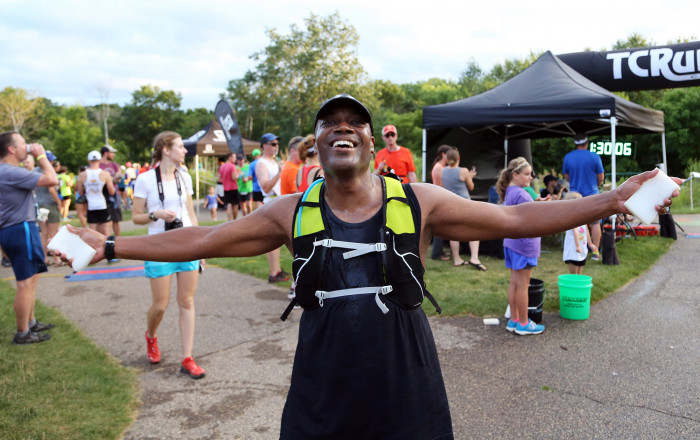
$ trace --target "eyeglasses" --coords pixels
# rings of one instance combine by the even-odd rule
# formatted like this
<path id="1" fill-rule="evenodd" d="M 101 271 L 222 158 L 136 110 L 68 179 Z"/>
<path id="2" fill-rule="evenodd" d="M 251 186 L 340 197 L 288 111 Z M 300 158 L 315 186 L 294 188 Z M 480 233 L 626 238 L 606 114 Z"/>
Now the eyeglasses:
<path id="1" fill-rule="evenodd" d="M 388 137 L 387 138 L 396 136 L 396 134 L 394 133 L 388 133 L 384 135 L 384 137 Z"/>
<path id="2" fill-rule="evenodd" d="M 274 146 L 279 146 L 279 142 L 270 142 L 267 144 Z"/>

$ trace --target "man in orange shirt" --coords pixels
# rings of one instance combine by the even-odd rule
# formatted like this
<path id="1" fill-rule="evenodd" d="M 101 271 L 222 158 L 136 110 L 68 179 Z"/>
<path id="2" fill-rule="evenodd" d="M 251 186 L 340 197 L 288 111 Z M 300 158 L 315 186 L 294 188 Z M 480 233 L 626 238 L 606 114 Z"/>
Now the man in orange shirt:
<path id="1" fill-rule="evenodd" d="M 292 194 L 297 192 L 296 179 L 301 163 L 298 153 L 298 147 L 303 138 L 302 136 L 295 136 L 288 142 L 288 159 L 285 163 L 282 169 L 280 178 L 281 186 L 281 195 Z"/>
<path id="2" fill-rule="evenodd" d="M 405 182 L 417 182 L 417 178 L 412 154 L 408 149 L 397 144 L 397 131 L 395 126 L 391 125 L 385 125 L 382 131 L 382 137 L 387 147 L 378 152 L 375 159 L 375 167 L 374 174 L 383 175 L 387 173 L 390 169 Z"/>

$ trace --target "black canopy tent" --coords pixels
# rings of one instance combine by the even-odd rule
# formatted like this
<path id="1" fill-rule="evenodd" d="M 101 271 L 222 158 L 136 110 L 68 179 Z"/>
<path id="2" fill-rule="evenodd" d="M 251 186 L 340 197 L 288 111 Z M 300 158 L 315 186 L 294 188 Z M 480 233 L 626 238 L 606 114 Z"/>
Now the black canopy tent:
<path id="1" fill-rule="evenodd" d="M 666 164 L 663 112 L 646 108 L 616 95 L 602 88 L 581 75 L 548 51 L 520 74 L 490 90 L 475 96 L 444 104 L 425 107 L 423 111 L 423 163 L 427 165 L 426 148 L 475 136 L 496 137 L 503 140 L 503 152 L 508 153 L 508 139 L 523 139 L 570 136 L 578 132 L 594 134 L 611 130 L 611 141 L 614 146 L 616 133 L 641 133 L 658 132 L 662 134 L 663 160 Z M 615 154 L 612 158 L 613 186 L 615 183 Z M 423 181 L 427 178 L 423 167 Z"/>

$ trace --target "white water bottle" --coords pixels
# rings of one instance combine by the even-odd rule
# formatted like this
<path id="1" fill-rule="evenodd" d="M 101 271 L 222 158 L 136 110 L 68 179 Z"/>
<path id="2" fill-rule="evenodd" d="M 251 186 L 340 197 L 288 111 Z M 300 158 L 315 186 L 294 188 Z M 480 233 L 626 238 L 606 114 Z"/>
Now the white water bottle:
<path id="1" fill-rule="evenodd" d="M 97 251 L 83 241 L 79 236 L 70 232 L 64 224 L 59 230 L 49 243 L 47 244 L 47 248 L 51 250 L 57 250 L 66 256 L 69 260 L 73 259 L 72 267 L 75 271 L 79 271 L 88 266 Z"/>

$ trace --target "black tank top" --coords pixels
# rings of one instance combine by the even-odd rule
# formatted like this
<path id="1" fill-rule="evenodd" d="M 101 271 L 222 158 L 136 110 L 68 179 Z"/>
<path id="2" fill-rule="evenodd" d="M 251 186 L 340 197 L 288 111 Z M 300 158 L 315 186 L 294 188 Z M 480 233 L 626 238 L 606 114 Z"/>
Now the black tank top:
<path id="1" fill-rule="evenodd" d="M 281 439 L 361 439 L 434 440 L 453 439 L 450 413 L 434 340 L 426 316 L 421 308 L 406 310 L 385 299 L 389 312 L 383 315 L 371 293 L 324 300 L 324 306 L 302 314 L 290 388 L 282 416 Z M 376 252 L 345 260 L 342 256 L 344 249 L 332 248 L 325 273 L 328 290 L 382 285 L 381 260 Z M 377 241 L 382 219 L 380 211 L 363 223 L 351 224 L 338 219 L 326 205 L 327 221 L 334 240 L 373 243 Z"/>

